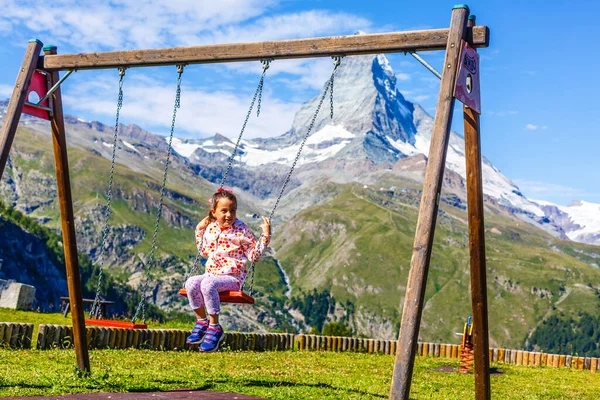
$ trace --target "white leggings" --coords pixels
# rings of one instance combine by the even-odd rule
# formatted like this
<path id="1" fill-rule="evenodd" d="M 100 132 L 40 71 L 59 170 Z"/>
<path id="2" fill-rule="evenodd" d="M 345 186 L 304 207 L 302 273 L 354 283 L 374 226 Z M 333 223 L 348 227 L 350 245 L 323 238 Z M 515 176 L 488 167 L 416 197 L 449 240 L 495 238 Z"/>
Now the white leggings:
<path id="1" fill-rule="evenodd" d="M 240 283 L 235 277 L 228 275 L 210 275 L 204 274 L 191 277 L 186 281 L 185 286 L 190 304 L 191 308 L 195 310 L 204 306 L 207 313 L 212 315 L 220 313 L 220 305 L 219 292 L 234 290 L 240 290 Z"/>

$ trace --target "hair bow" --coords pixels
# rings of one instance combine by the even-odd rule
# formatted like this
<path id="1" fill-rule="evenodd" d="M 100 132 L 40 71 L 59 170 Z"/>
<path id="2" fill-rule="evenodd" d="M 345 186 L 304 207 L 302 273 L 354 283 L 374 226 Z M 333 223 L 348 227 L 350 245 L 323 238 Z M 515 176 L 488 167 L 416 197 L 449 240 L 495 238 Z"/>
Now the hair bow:
<path id="1" fill-rule="evenodd" d="M 217 193 L 227 192 L 231 194 L 233 194 L 233 193 L 232 189 L 224 188 L 219 188 L 217 191 Z"/>

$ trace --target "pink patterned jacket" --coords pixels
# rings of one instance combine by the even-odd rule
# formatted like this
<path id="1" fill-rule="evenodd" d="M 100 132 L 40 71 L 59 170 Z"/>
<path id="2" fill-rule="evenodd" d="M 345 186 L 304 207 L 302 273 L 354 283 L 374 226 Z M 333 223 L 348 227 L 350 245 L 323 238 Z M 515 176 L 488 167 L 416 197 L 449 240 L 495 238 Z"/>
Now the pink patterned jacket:
<path id="1" fill-rule="evenodd" d="M 269 236 L 261 235 L 260 241 L 256 242 L 254 237 L 247 225 L 237 218 L 230 228 L 221 228 L 217 221 L 209 224 L 205 230 L 196 230 L 195 234 L 197 247 L 199 247 L 203 236 L 201 254 L 208 259 L 206 263 L 206 273 L 210 275 L 232 275 L 240 281 L 240 285 L 243 285 L 247 275 L 247 270 L 246 266 L 249 260 L 256 262 L 267 246 L 270 240 Z"/>

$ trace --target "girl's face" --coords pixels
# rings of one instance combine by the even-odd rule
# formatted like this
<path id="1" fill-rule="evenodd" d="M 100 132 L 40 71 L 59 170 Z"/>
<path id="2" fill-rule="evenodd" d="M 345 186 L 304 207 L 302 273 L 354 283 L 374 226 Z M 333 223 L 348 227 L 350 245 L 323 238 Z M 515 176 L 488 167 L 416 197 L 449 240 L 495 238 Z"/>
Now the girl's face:
<path id="1" fill-rule="evenodd" d="M 233 201 L 229 199 L 225 198 L 220 198 L 217 203 L 215 209 L 211 212 L 213 216 L 217 221 L 222 228 L 226 228 L 232 226 L 236 219 L 237 204 Z"/>

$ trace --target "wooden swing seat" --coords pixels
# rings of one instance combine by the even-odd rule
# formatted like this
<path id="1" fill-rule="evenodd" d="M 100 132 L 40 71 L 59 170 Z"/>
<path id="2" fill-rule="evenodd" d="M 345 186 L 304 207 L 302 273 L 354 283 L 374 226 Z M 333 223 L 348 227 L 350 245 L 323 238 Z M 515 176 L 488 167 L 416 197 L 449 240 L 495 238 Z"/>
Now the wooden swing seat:
<path id="1" fill-rule="evenodd" d="M 86 325 L 91 325 L 109 327 L 117 328 L 134 329 L 147 329 L 147 325 L 142 323 L 135 323 L 123 321 L 110 320 L 106 319 L 86 319 L 85 322 Z"/>
<path id="2" fill-rule="evenodd" d="M 255 299 L 251 296 L 247 294 L 242 291 L 224 291 L 219 293 L 220 301 L 223 303 L 229 303 L 250 304 L 255 304 Z M 179 294 L 184 297 L 187 297 L 187 292 L 185 288 L 179 289 Z"/>

